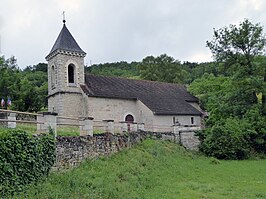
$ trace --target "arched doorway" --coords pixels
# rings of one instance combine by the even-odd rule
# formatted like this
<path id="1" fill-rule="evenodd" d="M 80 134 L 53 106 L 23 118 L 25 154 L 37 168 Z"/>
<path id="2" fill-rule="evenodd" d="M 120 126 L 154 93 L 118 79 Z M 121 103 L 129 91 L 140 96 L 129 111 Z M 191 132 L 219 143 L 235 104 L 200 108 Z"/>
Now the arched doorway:
<path id="1" fill-rule="evenodd" d="M 125 122 L 127 122 L 127 129 L 129 133 L 131 131 L 131 127 L 130 129 L 132 123 L 134 122 L 134 117 L 132 115 L 128 114 L 125 118 Z"/>

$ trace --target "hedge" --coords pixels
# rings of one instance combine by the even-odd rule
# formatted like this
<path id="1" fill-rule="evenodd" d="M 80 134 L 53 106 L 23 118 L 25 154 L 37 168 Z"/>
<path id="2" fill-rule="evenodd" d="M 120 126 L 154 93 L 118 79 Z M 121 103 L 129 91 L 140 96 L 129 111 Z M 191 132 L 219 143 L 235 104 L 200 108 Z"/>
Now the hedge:
<path id="1" fill-rule="evenodd" d="M 28 184 L 35 182 L 48 175 L 49 172 L 54 163 L 55 159 L 55 141 L 53 133 L 36 135 L 29 135 L 27 132 L 19 130 L 7 130 L 9 131 L 0 132 L 0 193 L 1 193 L 0 197 L 4 197 L 18 192 L 23 191 Z"/>

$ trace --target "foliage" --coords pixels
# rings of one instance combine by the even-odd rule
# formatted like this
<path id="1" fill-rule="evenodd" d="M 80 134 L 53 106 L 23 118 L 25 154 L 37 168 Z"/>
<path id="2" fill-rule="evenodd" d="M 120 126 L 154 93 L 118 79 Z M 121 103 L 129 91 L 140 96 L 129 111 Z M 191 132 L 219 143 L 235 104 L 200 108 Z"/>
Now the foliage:
<path id="1" fill-rule="evenodd" d="M 2 57 L 0 57 L 0 77 L 1 75 L 0 84 L 0 97 L 5 99 L 6 102 L 9 97 L 11 99 L 12 103 L 11 109 L 22 111 L 27 111 L 36 112 L 47 107 L 47 102 L 46 97 L 48 93 L 47 72 L 47 65 L 41 63 L 37 65 L 32 67 L 28 66 L 24 71 L 19 70 L 16 64 L 16 58 L 12 57 L 6 60 Z"/>
<path id="2" fill-rule="evenodd" d="M 217 62 L 222 62 L 226 68 L 229 76 L 233 76 L 234 82 L 237 86 L 237 91 L 239 91 L 234 97 L 236 97 L 240 92 L 242 95 L 239 102 L 245 105 L 252 105 L 257 103 L 256 96 L 257 93 L 262 93 L 263 95 L 262 109 L 264 109 L 266 101 L 264 96 L 266 95 L 265 91 L 266 83 L 266 68 L 265 61 L 258 63 L 256 60 L 257 57 L 263 55 L 265 51 L 266 44 L 266 40 L 265 36 L 263 32 L 263 27 L 259 24 L 253 24 L 247 19 L 246 19 L 238 25 L 240 26 L 233 25 L 229 25 L 229 27 L 225 27 L 218 30 L 214 30 L 214 36 L 212 41 L 207 41 L 207 45 L 212 52 Z"/>
<path id="3" fill-rule="evenodd" d="M 201 144 L 201 149 L 206 155 L 218 158 L 219 159 L 244 159 L 248 157 L 250 149 L 250 147 L 246 138 L 249 136 L 249 132 L 247 132 L 249 128 L 249 124 L 243 120 L 239 120 L 234 118 L 227 118 L 226 120 L 216 124 L 209 129 L 205 130 L 206 137 L 202 145 Z"/>
<path id="4" fill-rule="evenodd" d="M 187 71 L 188 76 L 184 83 L 189 84 L 195 80 L 202 77 L 203 75 L 208 74 L 212 74 L 216 76 L 220 74 L 223 74 L 223 68 L 220 63 L 213 62 L 197 63 L 185 62 L 182 64 L 182 68 L 186 71 Z"/>
<path id="5" fill-rule="evenodd" d="M 265 147 L 266 145 L 265 117 L 263 96 L 265 96 L 265 90 L 266 86 L 265 81 L 265 57 L 261 56 L 265 47 L 266 42 L 262 27 L 258 24 L 253 24 L 246 20 L 238 26 L 233 25 L 218 30 L 214 30 L 214 37 L 211 42 L 207 41 L 207 45 L 211 50 L 216 60 L 219 72 L 215 74 L 205 74 L 191 83 L 190 90 L 194 95 L 198 96 L 202 103 L 209 113 L 209 117 L 206 122 L 207 129 L 198 133 L 201 140 L 201 149 L 205 154 L 219 158 L 230 159 L 241 159 L 246 158 L 253 153 L 266 153 Z M 261 100 L 257 99 L 261 95 Z"/>
<path id="6" fill-rule="evenodd" d="M 199 133 L 198 133 L 202 143 L 201 150 L 210 156 L 214 156 L 218 158 L 235 159 L 233 158 L 240 159 L 246 157 L 254 152 L 262 153 L 266 153 L 266 131 L 265 127 L 266 123 L 265 116 L 260 112 L 259 104 L 247 106 L 240 103 L 241 102 L 240 98 L 244 96 L 240 91 L 236 92 L 236 88 L 231 77 L 217 76 L 205 74 L 202 78 L 195 80 L 190 86 L 190 91 L 198 97 L 204 107 L 208 110 L 209 116 L 206 121 L 207 129 Z M 237 153 L 236 150 L 240 151 L 239 147 L 243 147 L 244 155 L 240 157 Z M 246 144 L 243 145 L 235 141 L 240 141 Z M 232 155 L 228 154 L 231 149 Z M 232 125 L 227 126 L 229 122 Z M 239 134 L 241 130 L 242 134 Z"/>
<path id="7" fill-rule="evenodd" d="M 48 73 L 46 72 L 48 71 L 47 64 L 45 63 L 38 63 L 37 65 L 29 66 L 28 66 L 23 70 L 26 72 L 35 72 L 39 71 Z"/>
<path id="8" fill-rule="evenodd" d="M 165 82 L 174 83 L 184 83 L 188 75 L 186 70 L 182 69 L 180 61 L 176 60 L 172 57 L 169 56 L 165 54 L 163 54 L 157 57 L 149 56 L 143 59 L 141 63 L 139 63 L 138 67 L 140 71 L 140 75 L 142 79 Z"/>
<path id="9" fill-rule="evenodd" d="M 256 198 L 262 198 L 266 197 L 265 187 L 266 171 L 266 160 L 230 161 L 216 160 L 213 158 L 208 158 L 188 152 L 181 147 L 174 143 L 167 142 L 163 142 L 156 140 L 146 140 L 137 146 L 120 152 L 110 157 L 102 158 L 95 160 L 89 160 L 78 167 L 69 171 L 51 173 L 46 181 L 33 186 L 26 192 L 16 196 L 13 198 L 118 198 L 179 198 L 225 198 L 229 199 Z"/>
<path id="10" fill-rule="evenodd" d="M 120 62 L 113 63 L 95 64 L 89 67 L 85 67 L 86 72 L 97 75 L 110 76 L 115 76 L 131 78 L 138 78 L 139 76 L 139 72 L 137 68 L 137 62 L 133 62 L 129 63 L 122 61 Z"/>
<path id="11" fill-rule="evenodd" d="M 264 53 L 265 44 L 266 40 L 263 31 L 263 27 L 259 24 L 253 24 L 247 19 L 246 19 L 238 25 L 240 26 L 232 25 L 232 24 L 227 27 L 222 28 L 218 30 L 214 30 L 214 36 L 212 41 L 207 41 L 207 45 L 210 49 L 215 57 L 216 61 L 226 61 L 229 67 L 237 63 L 244 67 L 247 74 L 251 74 L 253 72 L 252 67 L 254 67 L 252 63 L 255 57 Z"/>
<path id="12" fill-rule="evenodd" d="M 227 93 L 231 92 L 232 90 L 232 81 L 229 77 L 219 76 L 217 77 L 212 74 L 204 74 L 202 77 L 195 80 L 190 84 L 189 91 L 193 94 L 197 96 L 202 104 L 202 106 L 206 108 L 208 110 L 217 111 L 215 110 L 222 109 L 218 107 L 220 106 L 224 106 L 222 105 L 228 101 L 225 98 Z M 225 110 L 220 110 L 220 112 L 224 111 Z"/>
<path id="13" fill-rule="evenodd" d="M 17 130 L 8 130 L 0 133 L 0 192 L 2 197 L 22 191 L 24 187 L 31 183 L 35 182 L 42 178 L 43 176 L 47 176 L 55 160 L 55 141 L 53 133 L 40 135 L 36 136 L 28 135 L 25 131 Z"/>
<path id="14" fill-rule="evenodd" d="M 249 139 L 247 140 L 252 148 L 253 148 L 255 152 L 262 153 L 266 154 L 266 121 L 265 116 L 261 114 L 259 107 L 260 106 L 253 106 L 244 116 L 244 118 L 249 124 L 252 128 L 252 133 L 249 134 Z"/>

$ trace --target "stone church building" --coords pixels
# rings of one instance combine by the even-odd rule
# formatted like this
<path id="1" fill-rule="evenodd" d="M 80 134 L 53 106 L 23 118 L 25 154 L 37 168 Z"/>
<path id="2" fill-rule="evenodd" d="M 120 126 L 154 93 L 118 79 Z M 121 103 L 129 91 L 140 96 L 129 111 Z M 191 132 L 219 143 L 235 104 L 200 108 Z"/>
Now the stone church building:
<path id="1" fill-rule="evenodd" d="M 112 120 L 116 123 L 122 122 L 137 123 L 143 123 L 145 126 L 145 130 L 158 131 L 163 131 L 177 122 L 183 125 L 191 125 L 200 126 L 202 113 L 198 103 L 198 99 L 189 93 L 183 85 L 142 80 L 135 80 L 123 78 L 99 76 L 84 73 L 84 58 L 86 54 L 77 43 L 67 28 L 64 21 L 63 27 L 50 52 L 46 57 L 48 64 L 48 111 L 58 113 L 59 116 L 80 117 L 92 117 L 95 121 Z"/>

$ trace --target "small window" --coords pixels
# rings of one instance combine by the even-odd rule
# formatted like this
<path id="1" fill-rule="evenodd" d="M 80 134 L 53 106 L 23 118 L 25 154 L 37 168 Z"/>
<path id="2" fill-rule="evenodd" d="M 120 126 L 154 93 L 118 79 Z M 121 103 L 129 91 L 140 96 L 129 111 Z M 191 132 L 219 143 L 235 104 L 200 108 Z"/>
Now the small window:
<path id="1" fill-rule="evenodd" d="M 68 83 L 75 83 L 75 66 L 73 64 L 69 64 L 71 65 L 68 65 Z"/>
<path id="2" fill-rule="evenodd" d="M 53 65 L 51 68 L 51 86 L 53 90 L 55 87 L 55 69 Z"/>
<path id="3" fill-rule="evenodd" d="M 176 122 L 176 120 L 174 116 L 173 118 L 173 124 L 177 123 Z"/>
<path id="4" fill-rule="evenodd" d="M 194 117 L 191 117 L 191 124 L 194 124 Z"/>

